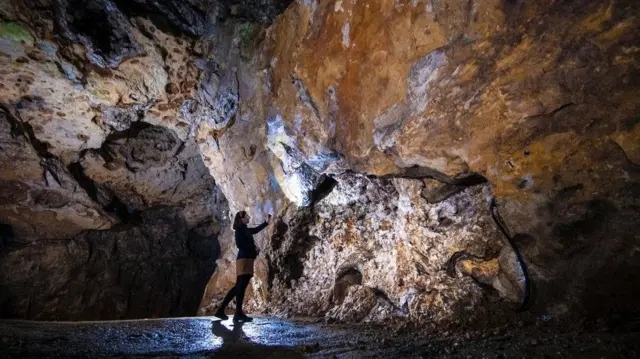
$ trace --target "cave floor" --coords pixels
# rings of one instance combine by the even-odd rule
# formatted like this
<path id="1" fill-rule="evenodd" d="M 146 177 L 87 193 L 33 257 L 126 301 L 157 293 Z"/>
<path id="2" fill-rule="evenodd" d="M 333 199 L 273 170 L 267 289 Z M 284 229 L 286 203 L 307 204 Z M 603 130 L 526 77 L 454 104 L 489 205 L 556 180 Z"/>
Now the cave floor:
<path id="1" fill-rule="evenodd" d="M 615 328 L 565 331 L 559 331 L 557 326 L 541 324 L 506 327 L 461 335 L 442 333 L 430 335 L 416 330 L 401 330 L 363 325 L 328 324 L 307 319 L 256 318 L 253 323 L 235 324 L 230 321 L 221 322 L 209 317 L 76 323 L 56 322 L 0 321 L 0 358 L 208 358 L 367 358 L 372 357 L 393 358 L 640 358 L 640 326 L 638 321 Z"/>

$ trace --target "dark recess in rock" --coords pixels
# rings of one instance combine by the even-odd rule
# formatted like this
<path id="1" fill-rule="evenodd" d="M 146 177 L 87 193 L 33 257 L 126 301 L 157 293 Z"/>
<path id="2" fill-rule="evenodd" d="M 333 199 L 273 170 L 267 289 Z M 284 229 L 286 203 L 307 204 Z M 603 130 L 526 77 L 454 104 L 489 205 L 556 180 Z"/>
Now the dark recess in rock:
<path id="1" fill-rule="evenodd" d="M 311 202 L 310 206 L 314 206 L 318 202 L 328 196 L 338 183 L 337 181 L 330 176 L 322 175 L 322 178 L 320 180 L 320 184 L 312 191 L 310 196 L 311 198 Z"/>
<path id="2" fill-rule="evenodd" d="M 428 167 L 415 166 L 402 169 L 397 173 L 380 177 L 383 178 L 397 178 L 420 179 L 431 178 L 447 184 L 463 186 L 473 186 L 483 184 L 487 182 L 487 179 L 479 173 L 462 173 L 452 177 L 444 173 Z"/>
<path id="3" fill-rule="evenodd" d="M 216 232 L 204 231 L 189 231 L 180 207 L 157 207 L 141 213 L 132 219 L 129 224 L 116 226 L 110 230 L 98 231 L 88 231 L 68 240 L 40 240 L 27 245 L 6 249 L 0 253 L 0 317 L 45 320 L 96 320 L 183 316 L 195 315 L 206 285 L 214 270 L 220 251 Z"/>
<path id="4" fill-rule="evenodd" d="M 0 223 L 0 252 L 11 245 L 15 239 L 15 235 L 13 229 L 10 225 L 4 223 Z"/>
<path id="5" fill-rule="evenodd" d="M 157 28 L 165 32 L 177 35 L 183 33 L 195 37 L 203 35 L 206 28 L 206 24 L 205 13 L 188 2 L 183 0 L 113 0 L 123 12 L 130 16 L 138 16 L 145 17 L 151 20 Z"/>
<path id="6" fill-rule="evenodd" d="M 249 20 L 261 23 L 268 24 L 272 23 L 276 18 L 281 13 L 291 4 L 293 0 L 222 0 L 228 7 L 231 16 L 249 19 Z"/>
<path id="7" fill-rule="evenodd" d="M 444 183 L 437 187 L 432 189 L 427 188 L 423 189 L 422 193 L 422 197 L 429 203 L 433 204 L 441 202 L 449 198 L 454 195 L 463 191 L 468 187 L 464 186 Z"/>
<path id="8" fill-rule="evenodd" d="M 333 290 L 333 302 L 338 305 L 342 304 L 347 294 L 349 287 L 353 285 L 358 285 L 362 284 L 362 274 L 356 268 L 350 267 L 338 273 Z"/>
<path id="9" fill-rule="evenodd" d="M 275 277 L 279 278 L 282 282 L 288 285 L 294 280 L 301 278 L 304 266 L 303 261 L 306 254 L 320 238 L 310 235 L 308 228 L 315 218 L 315 214 L 312 207 L 307 207 L 295 212 L 293 217 L 289 219 L 289 225 L 283 223 L 278 225 L 277 230 L 271 238 L 272 244 L 267 251 L 267 255 L 269 259 L 269 285 L 271 286 Z"/>
<path id="10" fill-rule="evenodd" d="M 442 183 L 438 186 L 429 188 L 425 186 L 422 192 L 422 197 L 426 199 L 428 203 L 436 203 L 441 202 L 460 192 L 464 191 L 467 187 L 479 185 L 487 183 L 487 179 L 479 173 L 462 173 L 453 177 L 445 174 L 434 169 L 426 167 L 414 166 L 415 167 L 404 168 L 398 173 L 379 177 L 382 178 L 396 178 L 419 179 L 432 179 Z M 369 176 L 373 178 L 374 176 Z"/>
<path id="11" fill-rule="evenodd" d="M 55 0 L 53 4 L 56 20 L 57 32 L 67 41 L 84 45 L 88 51 L 87 58 L 94 65 L 103 68 L 116 68 L 124 59 L 144 54 L 144 50 L 132 35 L 131 26 L 128 19 L 111 0 Z"/>

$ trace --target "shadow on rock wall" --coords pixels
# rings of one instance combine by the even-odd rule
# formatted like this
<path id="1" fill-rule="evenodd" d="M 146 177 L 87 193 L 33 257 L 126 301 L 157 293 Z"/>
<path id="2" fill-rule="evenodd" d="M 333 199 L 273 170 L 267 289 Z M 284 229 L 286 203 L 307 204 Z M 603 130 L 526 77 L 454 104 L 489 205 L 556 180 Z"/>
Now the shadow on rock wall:
<path id="1" fill-rule="evenodd" d="M 195 315 L 206 284 L 215 268 L 220 249 L 215 230 L 211 228 L 201 228 L 189 231 L 182 210 L 176 207 L 160 207 L 145 211 L 126 225 L 121 225 L 105 231 L 87 231 L 69 240 L 41 240 L 25 246 L 6 248 L 0 253 L 0 317 L 45 320 L 96 320 L 180 316 Z"/>

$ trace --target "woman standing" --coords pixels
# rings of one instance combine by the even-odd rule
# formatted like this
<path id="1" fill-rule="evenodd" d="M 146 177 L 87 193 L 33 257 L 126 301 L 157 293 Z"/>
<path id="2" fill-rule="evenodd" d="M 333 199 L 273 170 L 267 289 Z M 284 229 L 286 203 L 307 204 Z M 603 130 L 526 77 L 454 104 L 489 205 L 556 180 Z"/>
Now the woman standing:
<path id="1" fill-rule="evenodd" d="M 233 226 L 235 233 L 235 239 L 238 250 L 238 254 L 236 264 L 236 273 L 237 277 L 235 286 L 229 290 L 219 308 L 214 315 L 223 320 L 229 319 L 225 313 L 225 309 L 234 297 L 236 298 L 236 309 L 234 317 L 234 321 L 251 321 L 252 319 L 245 314 L 242 309 L 243 302 L 246 289 L 253 275 L 253 267 L 254 261 L 258 254 L 258 251 L 253 238 L 253 234 L 255 234 L 266 228 L 271 218 L 271 213 L 268 217 L 268 220 L 255 228 L 251 228 L 246 225 L 250 222 L 250 217 L 245 210 L 237 213 L 234 219 Z"/>

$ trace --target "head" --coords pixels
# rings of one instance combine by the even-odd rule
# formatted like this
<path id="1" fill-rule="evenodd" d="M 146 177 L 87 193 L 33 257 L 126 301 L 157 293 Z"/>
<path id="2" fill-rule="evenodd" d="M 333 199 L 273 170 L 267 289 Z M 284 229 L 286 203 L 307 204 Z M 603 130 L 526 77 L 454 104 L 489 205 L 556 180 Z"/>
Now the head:
<path id="1" fill-rule="evenodd" d="M 236 214 L 233 224 L 233 229 L 235 230 L 242 224 L 248 224 L 250 220 L 250 217 L 246 211 L 241 211 Z"/>

